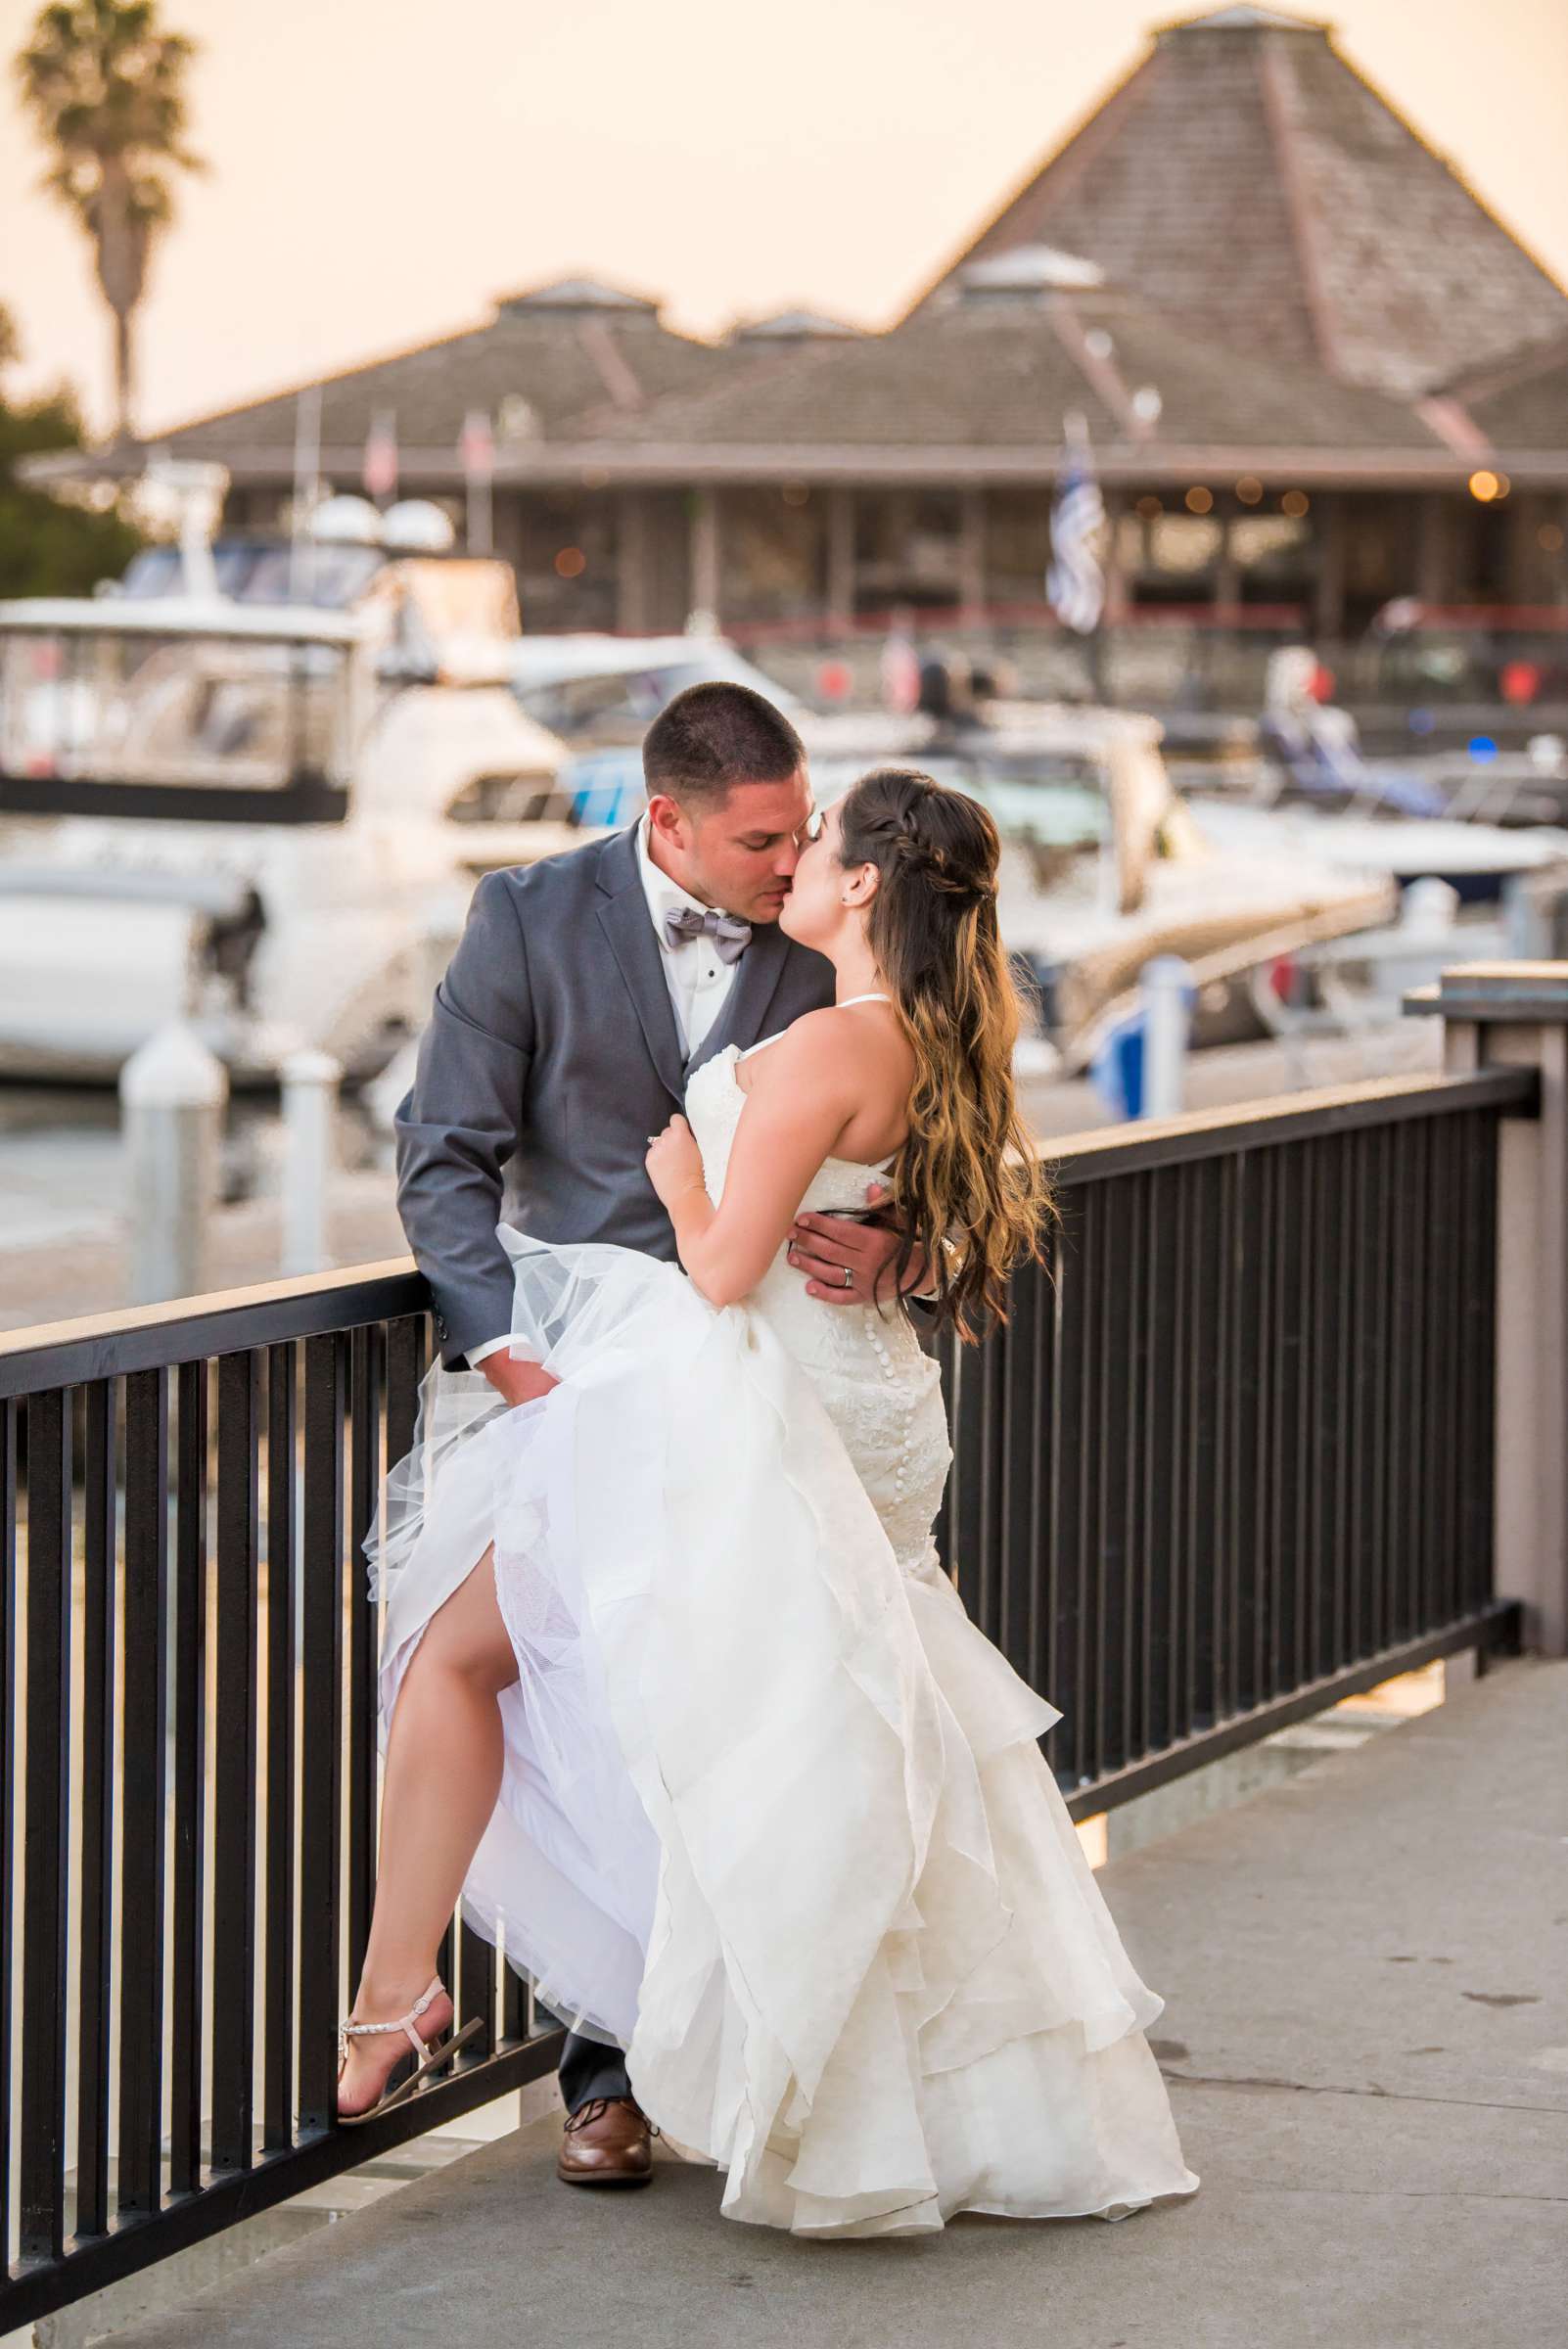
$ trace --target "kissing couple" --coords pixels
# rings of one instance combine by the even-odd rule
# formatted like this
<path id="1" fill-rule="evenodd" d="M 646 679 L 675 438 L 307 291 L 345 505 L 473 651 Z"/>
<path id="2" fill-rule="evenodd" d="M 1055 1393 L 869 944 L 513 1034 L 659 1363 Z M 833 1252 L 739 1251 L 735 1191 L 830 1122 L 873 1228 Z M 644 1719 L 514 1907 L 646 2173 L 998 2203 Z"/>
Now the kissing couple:
<path id="1" fill-rule="evenodd" d="M 931 2232 L 959 2212 L 1113 2218 L 1194 2188 L 1145 2034 L 1163 2008 L 1128 1958 L 1038 1741 L 1061 1716 L 971 1623 L 932 1540 L 951 1454 L 932 1332 L 973 1342 L 1006 1310 L 1009 1269 L 1046 1244 L 1051 1203 L 1015 1101 L 1011 1060 L 1021 1013 L 997 926 L 998 835 L 976 802 L 910 769 L 874 770 L 818 812 L 800 737 L 761 695 L 715 682 L 677 695 L 645 738 L 646 810 L 635 827 L 481 881 L 396 1118 L 399 1212 L 433 1294 L 441 1354 L 366 1546 L 384 1612 L 379 1692 L 385 1767 L 377 1901 L 356 1998 L 340 2033 L 339 2119 L 359 2120 L 404 2097 L 462 2044 L 436 1956 L 454 1905 L 563 2019 L 561 2179 L 579 2188 L 647 2184 L 653 2134 L 723 2172 L 723 2215 L 824 2238 Z"/>

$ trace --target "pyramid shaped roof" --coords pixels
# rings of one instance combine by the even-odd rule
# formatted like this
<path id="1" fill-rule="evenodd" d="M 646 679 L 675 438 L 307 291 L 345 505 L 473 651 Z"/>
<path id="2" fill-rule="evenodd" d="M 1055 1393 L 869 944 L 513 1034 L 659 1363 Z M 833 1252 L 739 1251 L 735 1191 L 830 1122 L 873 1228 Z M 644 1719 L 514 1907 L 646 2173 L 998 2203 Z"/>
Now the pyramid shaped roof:
<path id="1" fill-rule="evenodd" d="M 1317 366 L 1342 380 L 1411 399 L 1470 367 L 1568 329 L 1568 298 L 1440 156 L 1336 49 L 1328 27 L 1268 9 L 1238 5 L 1161 27 L 1148 54 L 956 258 L 933 291 L 949 286 L 963 266 L 1023 246 L 1052 246 L 1097 263 L 1109 280 L 1179 318 L 1188 330 Z"/>

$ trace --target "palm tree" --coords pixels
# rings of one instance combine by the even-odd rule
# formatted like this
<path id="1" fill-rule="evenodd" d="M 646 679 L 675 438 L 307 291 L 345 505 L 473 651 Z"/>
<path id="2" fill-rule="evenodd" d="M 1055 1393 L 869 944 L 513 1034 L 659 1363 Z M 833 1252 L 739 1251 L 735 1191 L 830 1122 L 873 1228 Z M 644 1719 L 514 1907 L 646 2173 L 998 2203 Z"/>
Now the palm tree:
<path id="1" fill-rule="evenodd" d="M 42 8 L 16 65 L 23 99 L 57 160 L 44 184 L 78 217 L 92 239 L 99 284 L 115 318 L 115 438 L 129 438 L 133 383 L 131 319 L 144 291 L 150 254 L 157 233 L 172 218 L 171 173 L 205 167 L 184 143 L 187 115 L 185 82 L 197 44 L 160 26 L 157 0 L 54 0 Z"/>

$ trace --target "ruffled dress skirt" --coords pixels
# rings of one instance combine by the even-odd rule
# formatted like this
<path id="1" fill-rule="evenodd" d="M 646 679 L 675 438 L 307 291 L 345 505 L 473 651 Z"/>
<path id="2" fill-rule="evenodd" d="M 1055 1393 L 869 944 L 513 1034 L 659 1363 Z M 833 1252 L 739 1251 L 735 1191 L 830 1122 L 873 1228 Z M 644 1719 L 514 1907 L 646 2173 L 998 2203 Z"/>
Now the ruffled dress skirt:
<path id="1" fill-rule="evenodd" d="M 496 1592 L 520 1673 L 502 1698 L 505 1755 L 501 1794 L 463 1889 L 464 1913 L 576 2028 L 623 2048 L 634 2095 L 669 2139 L 725 2170 L 724 2215 L 825 2238 L 936 2230 L 956 2212 L 1111 2218 L 1194 2189 L 1145 2033 L 1164 2005 L 1132 1969 L 1037 1739 L 1059 1718 L 975 1627 L 934 1557 L 901 1567 L 815 1389 L 761 1317 L 742 1306 L 715 1312 L 674 1267 L 612 1246 L 547 1247 L 502 1229 L 517 1273 L 514 1326 L 563 1383 L 542 1400 L 509 1409 L 479 1374 L 433 1371 L 423 1388 L 418 1436 L 367 1543 L 386 1612 L 379 1685 L 383 1744 L 422 1629 L 493 1543 Z"/>

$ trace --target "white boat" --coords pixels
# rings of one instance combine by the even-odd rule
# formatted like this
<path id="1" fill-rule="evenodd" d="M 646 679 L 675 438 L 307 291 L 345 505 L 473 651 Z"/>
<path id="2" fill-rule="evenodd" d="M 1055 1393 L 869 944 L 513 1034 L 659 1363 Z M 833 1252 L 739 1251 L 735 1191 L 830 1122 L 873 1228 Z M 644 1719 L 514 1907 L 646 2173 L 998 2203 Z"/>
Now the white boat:
<path id="1" fill-rule="evenodd" d="M 432 989 L 480 872 L 547 854 L 579 839 L 556 785 L 563 746 L 519 708 L 505 667 L 518 627 L 511 571 L 489 560 L 416 556 L 380 562 L 352 610 L 175 594 L 0 604 L 0 1075 L 105 1081 L 164 1022 L 188 1016 L 239 1082 L 268 1082 L 295 1049 L 327 1050 L 355 1081 L 384 1066 L 426 1018 Z"/>
<path id="2" fill-rule="evenodd" d="M 622 826 L 635 819 L 644 802 L 640 748 L 647 727 L 676 694 L 692 684 L 719 681 L 744 683 L 773 702 L 808 738 L 815 721 L 798 697 L 751 664 L 730 641 L 715 633 L 626 637 L 588 631 L 523 637 L 512 649 L 508 674 L 523 711 L 561 738 L 568 755 L 561 778 L 576 819 L 588 824 Z"/>
<path id="3" fill-rule="evenodd" d="M 1176 955 L 1186 963 L 1196 991 L 1192 1039 L 1197 1045 L 1232 1041 L 1258 1031 L 1250 989 L 1252 972 L 1321 943 L 1381 926 L 1393 913 L 1397 894 L 1385 874 L 1343 860 L 1215 840 L 1172 785 L 1162 753 L 1160 721 L 1142 713 L 1033 704 L 1015 723 L 1003 722 L 970 758 L 928 757 L 930 770 L 973 793 L 992 809 L 1004 843 L 998 912 L 1003 941 L 1033 973 L 1040 990 L 1043 1025 L 1068 1073 L 1089 1065 L 1107 1029 L 1130 1014 L 1143 966 L 1157 955 Z"/>
<path id="4" fill-rule="evenodd" d="M 743 682 L 762 694 L 796 720 L 804 714 L 800 699 L 753 665 L 728 639 L 718 635 L 614 636 L 600 631 L 521 637 L 512 649 L 508 669 L 515 689 L 528 712 L 570 745 L 638 746 L 649 723 L 677 692 L 700 681 Z"/>
<path id="5" fill-rule="evenodd" d="M 1194 800 L 1192 812 L 1205 832 L 1226 848 L 1383 873 L 1402 888 L 1426 878 L 1449 882 L 1464 905 L 1498 905 L 1513 880 L 1561 866 L 1568 860 L 1568 828 L 1541 825 L 1514 829 L 1453 817 L 1378 816 L 1326 810 L 1295 803 L 1261 806 L 1245 802 Z"/>

